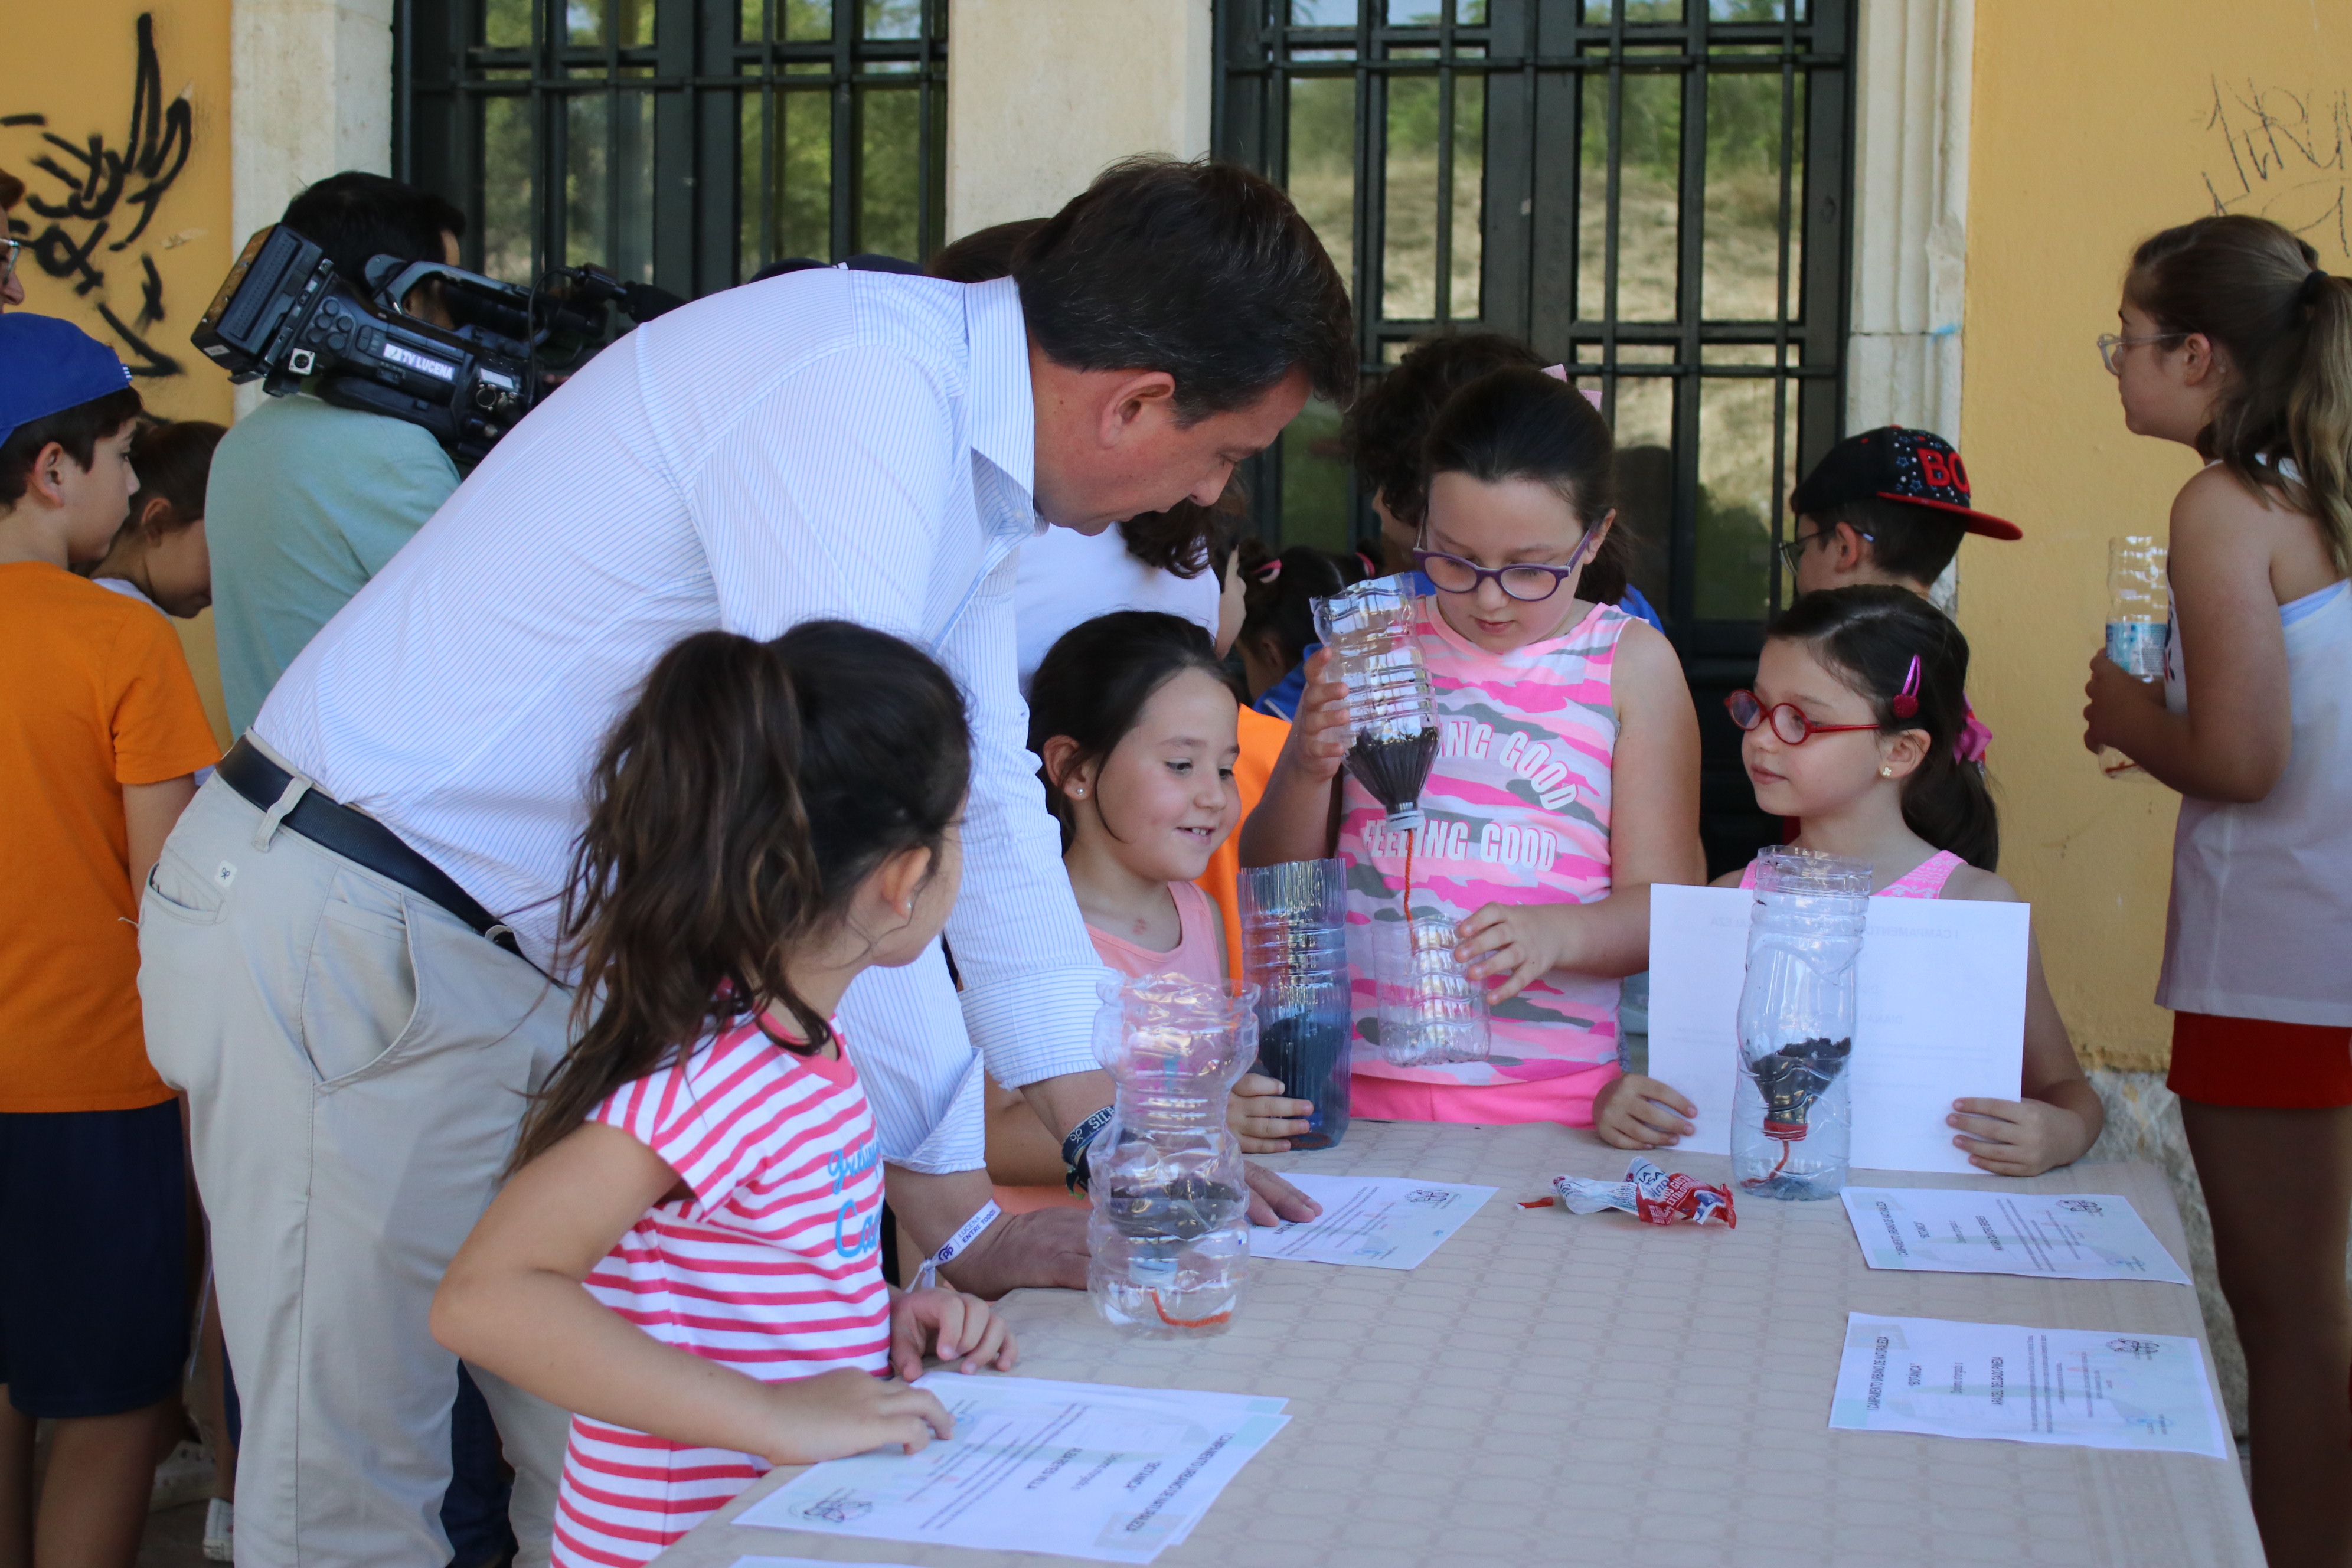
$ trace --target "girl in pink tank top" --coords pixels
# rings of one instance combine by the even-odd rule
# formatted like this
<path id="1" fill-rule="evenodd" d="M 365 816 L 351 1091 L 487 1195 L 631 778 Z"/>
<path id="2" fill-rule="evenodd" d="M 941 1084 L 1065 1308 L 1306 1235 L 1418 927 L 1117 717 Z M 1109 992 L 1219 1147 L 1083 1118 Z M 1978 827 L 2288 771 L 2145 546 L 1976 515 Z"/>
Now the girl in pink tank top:
<path id="1" fill-rule="evenodd" d="M 1753 691 L 1734 692 L 1726 706 L 1746 733 L 1742 757 L 1762 811 L 1799 821 L 1795 846 L 1872 863 L 1876 897 L 2019 901 L 2016 890 L 1991 871 L 1998 856 L 1997 817 L 1979 770 L 1957 755 L 1953 742 L 1966 722 L 1967 644 L 1955 624 L 1923 599 L 1903 588 L 1872 585 L 1816 592 L 1802 596 L 1769 628 Z M 2098 1137 L 2105 1113 L 2078 1063 L 2045 980 L 2037 942 L 2030 943 L 2021 1100 L 1956 1100 L 1945 1119 L 1974 1165 L 1997 1174 L 2032 1176 L 2080 1157 Z M 1668 1147 L 1688 1131 L 1696 1106 L 1668 1084 L 1632 1074 L 1612 1085 L 1597 1110 L 1597 1129 L 1606 1141 L 1626 1149 Z M 1754 866 L 1718 883 L 1754 886 Z"/>
<path id="2" fill-rule="evenodd" d="M 1346 863 L 1351 952 L 1369 952 L 1377 923 L 1434 914 L 1454 922 L 1457 956 L 1488 990 L 1493 1050 L 1485 1061 L 1402 1067 L 1383 1055 L 1369 965 L 1356 962 L 1352 1114 L 1372 1118 L 1590 1125 L 1594 1098 L 1619 1072 L 1618 998 L 1621 977 L 1646 968 L 1649 884 L 1696 879 L 1698 742 L 1688 690 L 1671 647 L 1657 631 L 1606 603 L 1624 584 L 1610 496 L 1612 446 L 1608 425 L 1575 389 L 1530 367 L 1492 371 L 1456 390 L 1433 419 L 1424 448 L 1430 478 L 1416 559 L 1434 591 L 1423 599 L 1417 637 L 1438 717 L 1438 751 L 1421 798 L 1423 824 L 1408 835 L 1388 829 L 1383 810 L 1341 763 L 1352 742 L 1344 687 L 1315 661 L 1286 748 L 1245 831 L 1241 859 L 1251 866 L 1336 854 Z"/>

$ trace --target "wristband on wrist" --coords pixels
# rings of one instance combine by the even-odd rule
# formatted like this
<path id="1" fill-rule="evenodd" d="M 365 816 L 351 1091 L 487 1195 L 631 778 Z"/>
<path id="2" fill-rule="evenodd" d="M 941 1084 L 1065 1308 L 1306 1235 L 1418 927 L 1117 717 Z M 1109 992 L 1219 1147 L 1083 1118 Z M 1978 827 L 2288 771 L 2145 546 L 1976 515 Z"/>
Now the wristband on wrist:
<path id="1" fill-rule="evenodd" d="M 1115 1111 L 1113 1106 L 1105 1106 L 1078 1123 L 1063 1141 L 1061 1152 L 1066 1169 L 1066 1186 L 1073 1194 L 1087 1192 L 1090 1143 L 1109 1122 Z"/>
<path id="2" fill-rule="evenodd" d="M 1003 1214 L 999 1205 L 992 1200 L 977 1212 L 945 1243 L 920 1265 L 912 1289 L 928 1289 L 937 1285 L 939 1270 L 968 1248 Z"/>

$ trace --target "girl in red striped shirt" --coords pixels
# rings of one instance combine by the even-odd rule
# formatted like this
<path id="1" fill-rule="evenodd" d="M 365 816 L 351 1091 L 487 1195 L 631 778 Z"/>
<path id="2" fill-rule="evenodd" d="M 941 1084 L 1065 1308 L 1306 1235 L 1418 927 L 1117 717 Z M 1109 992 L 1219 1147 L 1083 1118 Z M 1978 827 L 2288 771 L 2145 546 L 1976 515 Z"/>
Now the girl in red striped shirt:
<path id="1" fill-rule="evenodd" d="M 607 742 L 594 773 L 563 924 L 579 978 L 579 1037 L 525 1121 L 512 1177 L 453 1262 L 434 1303 L 433 1330 L 445 1347 L 574 1414 L 558 1505 L 553 1555 L 557 1564 L 622 1565 L 647 1561 L 771 1468 L 952 1436 L 950 1416 L 934 1395 L 910 1387 L 927 1349 L 969 1371 L 1013 1364 L 1013 1338 L 983 1301 L 943 1288 L 901 1292 L 884 1281 L 879 1262 L 882 1182 L 874 1123 L 850 1052 L 828 1017 L 857 973 L 912 962 L 941 930 L 961 880 L 958 827 L 969 773 L 969 738 L 960 694 L 937 664 L 900 640 L 844 623 L 820 621 L 766 644 L 719 631 L 692 636 L 666 656 Z"/>

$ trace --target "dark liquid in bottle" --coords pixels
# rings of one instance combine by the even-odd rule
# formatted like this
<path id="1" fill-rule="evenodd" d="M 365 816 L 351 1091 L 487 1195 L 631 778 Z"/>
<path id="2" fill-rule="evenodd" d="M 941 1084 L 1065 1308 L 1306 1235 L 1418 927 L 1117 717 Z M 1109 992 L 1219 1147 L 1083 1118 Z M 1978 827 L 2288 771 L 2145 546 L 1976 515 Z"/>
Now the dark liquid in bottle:
<path id="1" fill-rule="evenodd" d="M 1786 1139 L 1802 1139 L 1811 1107 L 1843 1068 L 1851 1054 L 1851 1040 L 1815 1037 L 1786 1046 L 1749 1065 L 1748 1070 L 1764 1100 L 1767 1133 Z"/>
<path id="2" fill-rule="evenodd" d="M 1187 1243 L 1225 1227 L 1244 1208 L 1244 1199 L 1235 1189 L 1197 1177 L 1184 1177 L 1165 1185 L 1147 1188 L 1113 1188 L 1102 1205 L 1103 1214 L 1120 1233 L 1139 1242 L 1171 1239 Z"/>
<path id="3" fill-rule="evenodd" d="M 1289 1139 L 1294 1152 L 1330 1148 L 1343 1138 L 1348 1123 L 1346 1072 L 1347 1026 L 1311 1016 L 1281 1018 L 1265 1029 L 1260 1039 L 1259 1070 L 1283 1082 L 1286 1097 L 1310 1100 L 1313 1103 L 1308 1132 Z"/>
<path id="4" fill-rule="evenodd" d="M 1377 739 L 1360 734 L 1347 758 L 1347 766 L 1391 815 L 1416 804 L 1428 779 L 1439 744 L 1439 732 L 1433 728 L 1401 739 Z"/>

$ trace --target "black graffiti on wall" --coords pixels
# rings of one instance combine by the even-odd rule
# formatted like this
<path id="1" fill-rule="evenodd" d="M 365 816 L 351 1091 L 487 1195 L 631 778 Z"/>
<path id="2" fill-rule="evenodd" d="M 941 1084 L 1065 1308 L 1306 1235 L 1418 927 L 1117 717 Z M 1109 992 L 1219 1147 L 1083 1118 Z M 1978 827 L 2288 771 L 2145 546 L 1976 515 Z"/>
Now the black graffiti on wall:
<path id="1" fill-rule="evenodd" d="M 2242 212 L 2272 218 L 2316 247 L 2352 258 L 2352 221 L 2347 221 L 2346 193 L 2352 165 L 2352 100 L 2343 89 L 2299 93 L 2281 86 L 2261 87 L 2252 81 L 2227 89 L 2215 78 L 2207 129 L 2223 140 L 2228 160 L 2207 168 L 2202 177 L 2216 213 Z"/>
<path id="2" fill-rule="evenodd" d="M 97 296 L 92 306 L 119 341 L 132 375 L 160 377 L 183 374 L 182 362 L 153 346 L 154 330 L 166 317 L 163 283 L 151 250 L 142 247 L 132 277 L 110 282 L 109 271 L 132 268 L 126 252 L 146 236 L 161 204 L 186 165 L 194 142 L 192 108 L 187 92 L 166 103 L 151 13 L 137 16 L 132 107 L 128 136 L 118 145 L 95 130 L 78 142 L 58 132 L 46 112 L 0 114 L 0 127 L 38 129 L 40 147 L 30 166 L 52 184 L 35 181 L 22 206 L 46 227 L 12 214 L 9 231 L 27 241 L 25 254 L 47 276 L 70 282 L 77 297 Z M 135 288 L 138 303 L 126 322 L 113 302 L 126 286 Z"/>

